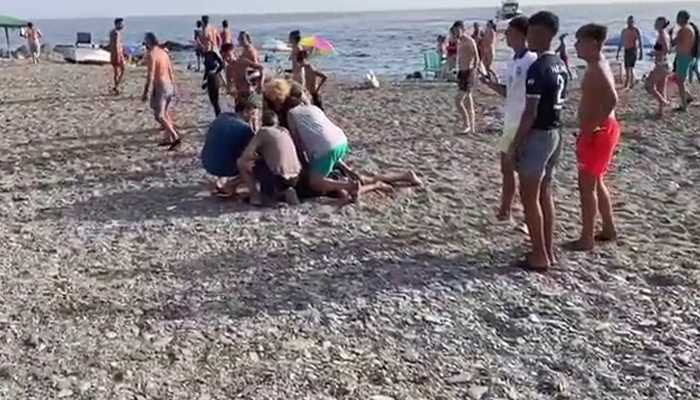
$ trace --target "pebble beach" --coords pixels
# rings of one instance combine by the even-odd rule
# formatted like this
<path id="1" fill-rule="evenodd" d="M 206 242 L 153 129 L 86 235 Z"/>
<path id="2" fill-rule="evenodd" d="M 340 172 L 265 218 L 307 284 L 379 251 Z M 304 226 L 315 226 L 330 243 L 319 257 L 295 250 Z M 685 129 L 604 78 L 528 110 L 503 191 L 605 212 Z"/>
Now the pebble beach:
<path id="1" fill-rule="evenodd" d="M 621 240 L 586 253 L 560 252 L 558 266 L 547 274 L 526 273 L 511 266 L 527 248 L 526 237 L 511 224 L 494 221 L 500 190 L 497 144 L 501 124 L 500 99 L 481 86 L 476 92 L 478 132 L 459 135 L 453 109 L 454 86 L 445 82 L 384 83 L 377 90 L 360 90 L 350 85 L 330 85 L 324 94 L 328 113 L 347 132 L 352 149 L 349 161 L 361 172 L 415 170 L 426 185 L 420 189 L 399 189 L 393 194 L 367 194 L 359 204 L 341 207 L 323 200 L 263 209 L 211 198 L 199 159 L 203 135 L 213 116 L 197 74 L 179 71 L 175 120 L 185 142 L 179 152 L 166 152 L 154 145 L 159 135 L 147 105 L 140 101 L 144 69 L 129 68 L 122 96 L 108 95 L 111 69 L 48 62 L 35 66 L 20 61 L 0 63 L 0 244 L 0 399 L 325 399 L 399 400 L 438 399 L 697 399 L 700 382 L 700 108 L 654 120 L 654 104 L 641 88 L 620 94 L 618 113 L 624 136 L 608 176 Z M 566 111 L 565 151 L 557 177 L 557 243 L 577 238 L 579 223 L 575 154 L 577 90 L 571 90 Z M 690 91 L 700 95 L 696 82 Z"/>

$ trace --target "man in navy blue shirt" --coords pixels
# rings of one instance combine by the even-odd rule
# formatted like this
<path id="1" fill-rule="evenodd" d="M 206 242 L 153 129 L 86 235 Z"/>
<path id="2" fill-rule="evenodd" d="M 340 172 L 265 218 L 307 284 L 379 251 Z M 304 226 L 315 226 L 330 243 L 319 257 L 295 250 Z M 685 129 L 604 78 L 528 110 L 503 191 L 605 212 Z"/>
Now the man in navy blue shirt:
<path id="1" fill-rule="evenodd" d="M 514 161 L 516 170 L 520 178 L 520 194 L 533 251 L 527 255 L 520 266 L 524 268 L 537 271 L 545 271 L 555 262 L 553 247 L 554 208 L 551 188 L 554 170 L 560 157 L 562 142 L 560 131 L 561 121 L 560 116 L 565 98 L 568 79 L 567 69 L 556 54 L 550 51 L 551 45 L 559 30 L 559 18 L 551 12 L 541 11 L 531 16 L 528 21 L 527 39 L 530 50 L 536 52 L 539 58 L 528 68 L 526 79 L 526 104 L 515 136 L 506 154 Z"/>

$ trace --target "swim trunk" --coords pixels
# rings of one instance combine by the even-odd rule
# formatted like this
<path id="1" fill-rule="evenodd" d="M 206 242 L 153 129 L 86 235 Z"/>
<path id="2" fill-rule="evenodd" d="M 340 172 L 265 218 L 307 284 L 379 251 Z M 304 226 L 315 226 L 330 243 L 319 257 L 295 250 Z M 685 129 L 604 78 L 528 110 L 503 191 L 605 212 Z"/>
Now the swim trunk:
<path id="1" fill-rule="evenodd" d="M 633 68 L 635 67 L 638 56 L 638 49 L 634 48 L 627 48 L 625 49 L 624 50 L 624 67 L 627 68 Z"/>
<path id="2" fill-rule="evenodd" d="M 349 151 L 349 144 L 346 142 L 337 146 L 323 156 L 310 160 L 309 165 L 311 171 L 315 174 L 325 177 L 329 175 L 332 171 L 337 162 L 341 160 Z"/>
<path id="3" fill-rule="evenodd" d="M 578 169 L 598 178 L 602 177 L 607 170 L 620 137 L 620 127 L 618 122 L 614 117 L 610 117 L 591 134 L 579 134 L 577 138 L 576 149 L 576 153 Z"/>
<path id="4" fill-rule="evenodd" d="M 559 161 L 561 154 L 563 141 L 559 130 L 554 129 L 552 130 L 531 130 L 519 145 L 515 153 L 515 169 L 521 177 L 529 179 L 543 179 L 548 180 L 552 179 L 556 167 Z"/>
<path id="5" fill-rule="evenodd" d="M 261 193 L 268 196 L 272 196 L 289 188 L 295 187 L 299 180 L 299 177 L 285 178 L 273 172 L 263 158 L 260 158 L 255 161 L 253 172 L 255 178 L 260 184 Z"/>
<path id="6" fill-rule="evenodd" d="M 28 49 L 30 53 L 30 54 L 38 56 L 40 53 L 40 47 L 38 43 L 29 43 L 28 45 Z"/>
<path id="7" fill-rule="evenodd" d="M 174 99 L 174 88 L 171 83 L 154 83 L 154 84 L 150 101 L 150 106 L 156 116 L 157 116 L 164 112 L 171 104 Z"/>
<path id="8" fill-rule="evenodd" d="M 517 132 L 518 126 L 517 124 L 505 124 L 500 138 L 498 143 L 499 151 L 503 153 L 507 153 L 512 142 Z"/>
<path id="9" fill-rule="evenodd" d="M 691 56 L 685 55 L 677 54 L 675 64 L 676 70 L 676 74 L 680 82 L 684 82 L 688 77 L 690 73 L 694 67 L 695 60 Z"/>
<path id="10" fill-rule="evenodd" d="M 465 92 L 469 92 L 472 88 L 474 81 L 474 70 L 460 70 L 457 74 L 457 82 L 459 91 Z"/>

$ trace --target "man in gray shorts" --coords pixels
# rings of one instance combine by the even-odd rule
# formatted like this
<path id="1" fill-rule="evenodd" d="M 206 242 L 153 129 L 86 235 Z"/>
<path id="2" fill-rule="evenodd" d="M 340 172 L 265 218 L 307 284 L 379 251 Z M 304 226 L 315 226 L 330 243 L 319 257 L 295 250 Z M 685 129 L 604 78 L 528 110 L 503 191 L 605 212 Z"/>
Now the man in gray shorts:
<path id="1" fill-rule="evenodd" d="M 555 263 L 553 246 L 554 210 L 551 186 L 554 172 L 561 154 L 562 140 L 559 129 L 561 125 L 560 113 L 564 102 L 568 80 L 567 68 L 557 56 L 549 51 L 552 41 L 559 31 L 559 18 L 551 12 L 542 11 L 531 16 L 528 21 L 527 38 L 530 50 L 538 53 L 538 59 L 532 63 L 526 74 L 526 105 L 515 137 L 508 151 L 507 155 L 513 159 L 516 170 L 520 178 L 520 195 L 533 251 L 521 261 L 520 266 L 526 269 L 540 272 L 545 271 Z"/>

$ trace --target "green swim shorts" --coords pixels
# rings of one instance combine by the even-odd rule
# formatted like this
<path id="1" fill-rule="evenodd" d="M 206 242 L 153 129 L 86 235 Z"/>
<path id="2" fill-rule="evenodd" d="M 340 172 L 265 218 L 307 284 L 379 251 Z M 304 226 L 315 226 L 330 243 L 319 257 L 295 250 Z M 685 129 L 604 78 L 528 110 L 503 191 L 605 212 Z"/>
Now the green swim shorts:
<path id="1" fill-rule="evenodd" d="M 313 173 L 325 177 L 329 175 L 333 170 L 337 162 L 341 160 L 349 151 L 349 144 L 346 142 L 335 147 L 326 154 L 311 161 L 310 164 L 310 168 Z"/>
<path id="2" fill-rule="evenodd" d="M 676 75 L 680 81 L 685 81 L 688 77 L 690 73 L 694 66 L 695 60 L 691 56 L 678 54 L 676 58 Z"/>

